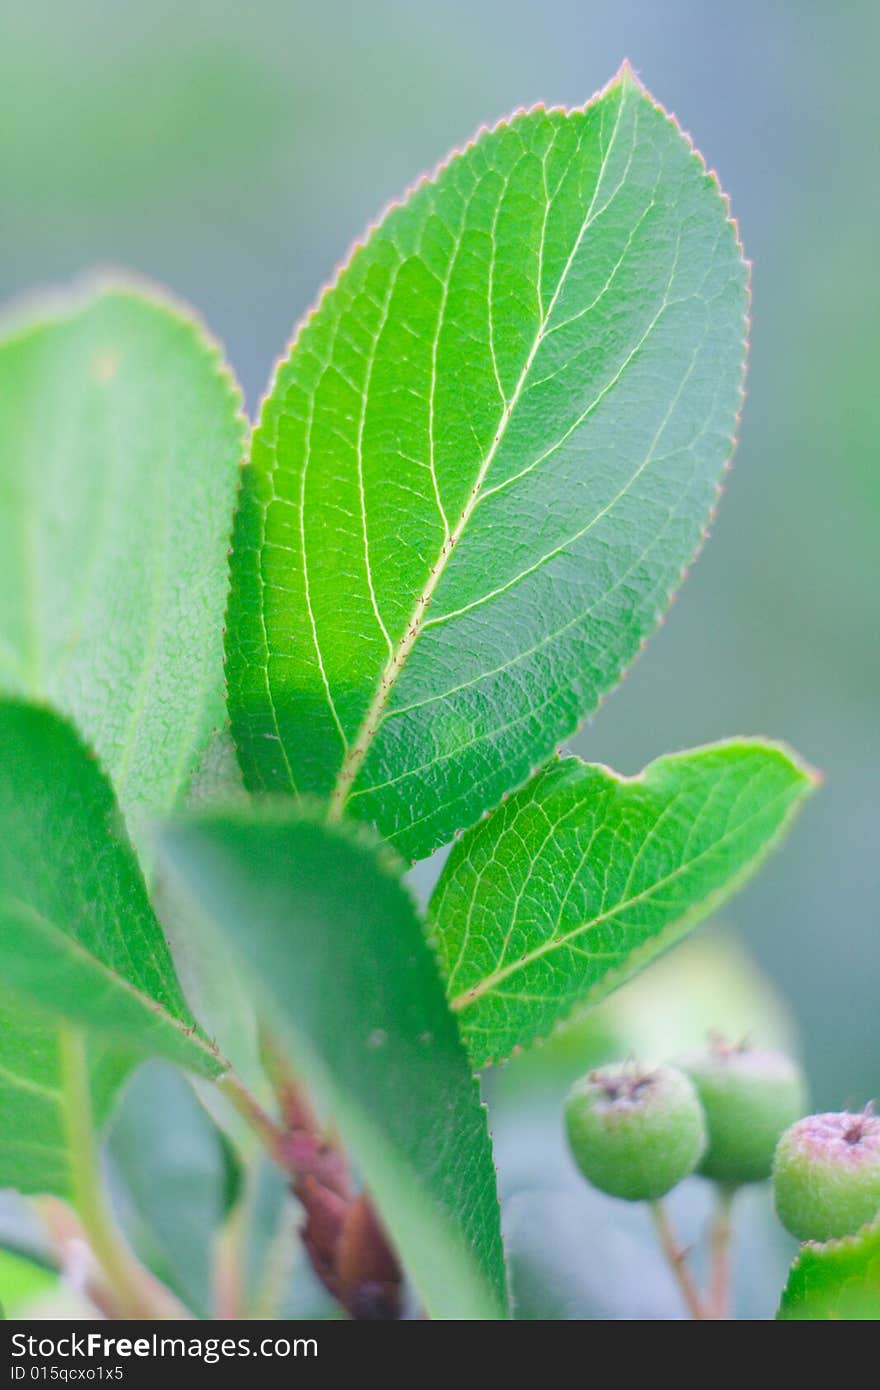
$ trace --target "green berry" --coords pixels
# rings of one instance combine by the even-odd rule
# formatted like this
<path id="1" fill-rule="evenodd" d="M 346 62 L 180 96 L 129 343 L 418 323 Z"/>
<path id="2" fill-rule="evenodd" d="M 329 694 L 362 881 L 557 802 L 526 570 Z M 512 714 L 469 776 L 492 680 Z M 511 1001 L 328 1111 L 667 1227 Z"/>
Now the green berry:
<path id="1" fill-rule="evenodd" d="M 694 1170 L 705 1147 L 705 1125 L 695 1089 L 685 1075 L 670 1066 L 646 1068 L 623 1062 L 595 1070 L 575 1084 L 568 1097 L 564 1114 L 570 1150 L 583 1175 L 601 1191 L 633 1202 L 659 1199 Z"/>
<path id="2" fill-rule="evenodd" d="M 781 1134 L 806 1109 L 806 1088 L 800 1068 L 789 1058 L 780 1052 L 728 1044 L 716 1038 L 706 1051 L 685 1058 L 679 1063 L 694 1083 L 705 1113 L 709 1142 L 699 1169 L 700 1174 L 726 1186 L 767 1180 L 771 1175 L 774 1151 Z"/>
<path id="3" fill-rule="evenodd" d="M 774 1190 L 777 1213 L 785 1227 L 801 1240 L 823 1241 L 848 1235 L 880 1214 L 880 1119 L 869 1109 L 860 1114 L 826 1113 L 806 1117 L 788 1129 L 779 1142 L 774 1163 Z"/>

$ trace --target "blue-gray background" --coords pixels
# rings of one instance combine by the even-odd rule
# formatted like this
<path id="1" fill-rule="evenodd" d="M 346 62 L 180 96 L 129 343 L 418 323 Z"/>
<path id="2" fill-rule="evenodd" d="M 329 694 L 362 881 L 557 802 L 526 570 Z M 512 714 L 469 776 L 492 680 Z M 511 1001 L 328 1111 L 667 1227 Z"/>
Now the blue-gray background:
<path id="1" fill-rule="evenodd" d="M 534 101 L 580 104 L 628 57 L 654 94 L 677 114 L 728 189 L 754 269 L 753 348 L 741 444 L 712 540 L 661 632 L 620 689 L 576 742 L 579 751 L 630 772 L 662 751 L 734 733 L 765 733 L 789 739 L 828 779 L 785 850 L 728 913 L 795 1009 L 817 1100 L 833 1106 L 880 1091 L 878 876 L 878 500 L 880 496 L 880 277 L 877 266 L 878 152 L 875 57 L 880 41 L 880 6 L 870 0 L 743 0 L 735 5 L 696 0 L 449 0 L 445 3 L 260 0 L 236 3 L 4 0 L 0 10 L 0 289 L 4 299 L 104 261 L 127 266 L 166 283 L 194 303 L 224 342 L 253 407 L 296 320 L 369 220 L 394 196 L 482 123 Z"/>

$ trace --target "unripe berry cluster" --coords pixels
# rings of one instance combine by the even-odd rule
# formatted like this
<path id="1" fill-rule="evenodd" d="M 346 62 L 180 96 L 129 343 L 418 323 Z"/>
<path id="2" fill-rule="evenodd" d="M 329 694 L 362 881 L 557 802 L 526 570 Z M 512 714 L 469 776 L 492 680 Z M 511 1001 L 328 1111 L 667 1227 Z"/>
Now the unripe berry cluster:
<path id="1" fill-rule="evenodd" d="M 729 1188 L 770 1178 L 775 1146 L 785 1129 L 804 1112 L 805 1088 L 798 1066 L 783 1054 L 714 1040 L 706 1050 L 685 1057 L 678 1066 L 640 1067 L 630 1061 L 594 1071 L 574 1086 L 566 1106 L 566 1125 L 572 1154 L 584 1175 L 602 1191 L 634 1201 L 655 1200 L 695 1171 Z"/>
<path id="2" fill-rule="evenodd" d="M 799 1066 L 780 1052 L 727 1043 L 716 1037 L 705 1050 L 683 1057 L 678 1066 L 660 1065 L 648 1067 L 628 1061 L 595 1069 L 574 1086 L 566 1102 L 565 1123 L 571 1152 L 582 1174 L 600 1191 L 626 1200 L 656 1202 L 694 1171 L 731 1193 L 744 1184 L 773 1179 L 776 1208 L 783 1225 L 799 1239 L 823 1241 L 850 1234 L 880 1214 L 880 1119 L 869 1105 L 862 1113 L 825 1113 L 802 1118 L 807 1092 Z"/>

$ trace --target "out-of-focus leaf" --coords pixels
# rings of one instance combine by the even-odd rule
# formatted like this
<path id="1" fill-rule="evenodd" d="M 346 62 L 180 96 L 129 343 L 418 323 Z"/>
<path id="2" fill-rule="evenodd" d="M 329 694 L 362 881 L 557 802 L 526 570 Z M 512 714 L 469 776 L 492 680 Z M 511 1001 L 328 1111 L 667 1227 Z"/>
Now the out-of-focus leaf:
<path id="1" fill-rule="evenodd" d="M 246 1175 L 242 1216 L 245 1233 L 245 1252 L 242 1261 L 243 1278 L 241 1292 L 243 1303 L 242 1316 L 257 1319 L 266 1318 L 335 1320 L 345 1315 L 315 1274 L 299 1236 L 303 1218 L 302 1209 L 292 1194 L 286 1176 L 272 1163 L 264 1158 L 251 1165 Z"/>
<path id="2" fill-rule="evenodd" d="M 183 789 L 213 728 L 223 723 L 221 630 L 227 583 L 226 555 L 242 446 L 239 394 L 216 348 L 188 316 L 141 290 L 118 285 L 53 305 L 0 341 L 0 691 L 51 703 L 69 716 L 105 766 L 136 839 L 141 817 L 170 810 Z"/>
<path id="3" fill-rule="evenodd" d="M 172 959 L 154 915 L 110 785 L 67 721 L 49 710 L 9 701 L 0 703 L 0 917 L 0 963 L 4 988 L 28 998 L 42 1010 L 75 1020 L 121 1041 L 130 1051 L 159 1054 L 206 1077 L 220 1074 L 224 1064 L 194 1025 L 177 982 Z"/>
<path id="4" fill-rule="evenodd" d="M 67 1133 L 63 1105 L 63 1078 L 57 1030 L 51 1023 L 37 1017 L 31 1005 L 0 986 L 0 1187 L 10 1187 L 24 1193 L 52 1192 L 60 1196 L 71 1196 Z M 87 1045 L 92 1102 L 96 1123 L 102 1124 L 110 1112 L 119 1086 L 132 1065 L 132 1054 L 110 1041 L 92 1038 Z"/>
<path id="5" fill-rule="evenodd" d="M 0 1317 L 17 1319 L 30 1301 L 53 1291 L 58 1286 L 58 1273 L 21 1256 L 0 1248 Z"/>
<path id="6" fill-rule="evenodd" d="M 61 1102 L 62 1078 L 55 1015 L 78 1021 L 90 1030 L 89 1054 L 96 1113 L 102 1119 L 133 1055 L 156 1052 L 207 1077 L 219 1074 L 224 1064 L 195 1026 L 182 997 L 168 949 L 154 915 L 110 785 L 69 724 L 51 711 L 11 701 L 0 702 L 0 976 L 0 1182 L 27 1191 L 68 1191 L 66 1143 Z"/>
<path id="7" fill-rule="evenodd" d="M 400 882 L 398 868 L 360 839 L 284 807 L 269 805 L 173 823 L 163 834 L 159 850 L 164 872 L 183 883 L 234 946 L 291 1049 L 311 1093 L 330 1113 L 364 1178 L 417 1290 L 432 1316 L 487 1319 L 505 1316 L 506 1294 L 494 1170 L 485 1114 L 413 903 Z"/>
<path id="8" fill-rule="evenodd" d="M 109 1131 L 108 1144 L 116 1200 L 126 1229 L 138 1255 L 161 1281 L 169 1286 L 198 1317 L 211 1317 L 214 1312 L 212 1273 L 215 1242 L 237 1190 L 238 1176 L 228 1145 L 195 1096 L 187 1080 L 166 1064 L 152 1061 L 140 1069 L 123 1092 Z"/>

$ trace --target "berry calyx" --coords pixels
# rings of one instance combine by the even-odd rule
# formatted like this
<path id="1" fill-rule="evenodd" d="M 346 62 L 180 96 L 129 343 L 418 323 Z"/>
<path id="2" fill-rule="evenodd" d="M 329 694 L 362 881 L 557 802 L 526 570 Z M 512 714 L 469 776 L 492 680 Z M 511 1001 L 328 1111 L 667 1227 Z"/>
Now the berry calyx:
<path id="1" fill-rule="evenodd" d="M 670 1066 L 643 1067 L 627 1061 L 592 1071 L 573 1086 L 565 1106 L 565 1123 L 572 1156 L 585 1177 L 602 1192 L 631 1201 L 653 1201 L 660 1198 L 696 1169 L 706 1142 L 703 1114 L 694 1087 L 683 1073 Z"/>
<path id="2" fill-rule="evenodd" d="M 700 1174 L 728 1187 L 769 1179 L 776 1145 L 784 1130 L 803 1113 L 806 1106 L 806 1088 L 802 1073 L 794 1061 L 781 1052 L 730 1043 L 716 1036 L 705 1051 L 684 1058 L 679 1064 L 693 1082 L 705 1112 L 709 1143 L 699 1168 Z"/>
<path id="3" fill-rule="evenodd" d="M 863 1113 L 826 1113 L 808 1116 L 791 1127 L 780 1139 L 774 1165 L 774 1193 L 777 1213 L 787 1229 L 801 1240 L 823 1241 L 849 1235 L 880 1213 L 880 1121 L 870 1105 Z"/>

